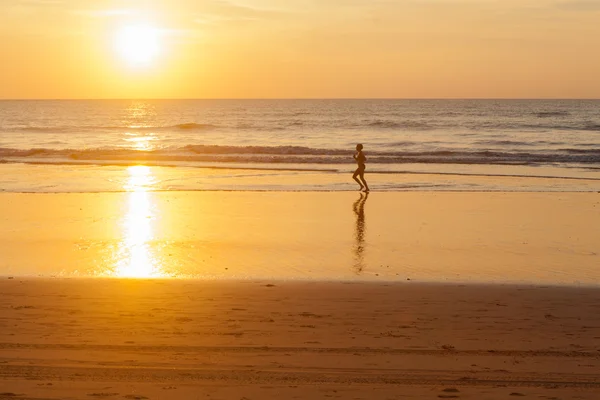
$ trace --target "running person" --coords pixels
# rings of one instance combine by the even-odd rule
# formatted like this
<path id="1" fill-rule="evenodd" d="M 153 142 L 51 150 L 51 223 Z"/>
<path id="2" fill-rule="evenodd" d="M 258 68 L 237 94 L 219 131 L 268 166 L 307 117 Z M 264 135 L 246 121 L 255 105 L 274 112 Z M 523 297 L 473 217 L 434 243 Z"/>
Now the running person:
<path id="1" fill-rule="evenodd" d="M 366 168 L 365 161 L 366 163 L 366 158 L 363 152 L 362 153 L 363 145 L 358 143 L 356 146 L 356 152 L 353 156 L 357 163 L 358 167 L 354 173 L 353 178 L 360 186 L 359 191 L 364 189 L 365 192 L 369 192 L 369 188 L 366 181 L 364 177 L 364 172 Z M 360 177 L 360 180 L 357 178 Z"/>

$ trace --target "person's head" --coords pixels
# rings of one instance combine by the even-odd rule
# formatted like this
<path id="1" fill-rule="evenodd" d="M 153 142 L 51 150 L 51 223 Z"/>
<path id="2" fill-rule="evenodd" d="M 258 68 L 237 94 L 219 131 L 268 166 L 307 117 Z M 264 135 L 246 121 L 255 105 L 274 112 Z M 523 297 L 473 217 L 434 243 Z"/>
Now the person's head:
<path id="1" fill-rule="evenodd" d="M 357 144 L 356 146 L 356 150 L 358 151 L 362 151 L 363 147 L 363 145 L 361 144 Z"/>

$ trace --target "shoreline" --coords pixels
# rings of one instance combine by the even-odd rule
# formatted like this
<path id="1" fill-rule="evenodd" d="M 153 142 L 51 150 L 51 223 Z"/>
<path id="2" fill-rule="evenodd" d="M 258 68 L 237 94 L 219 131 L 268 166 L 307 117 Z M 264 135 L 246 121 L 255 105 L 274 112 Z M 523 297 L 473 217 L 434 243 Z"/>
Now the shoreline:
<path id="1" fill-rule="evenodd" d="M 304 192 L 353 191 L 357 188 L 351 178 L 353 166 L 328 165 L 294 164 L 285 165 L 267 164 L 261 166 L 256 164 L 222 165 L 209 164 L 198 166 L 184 165 L 162 166 L 141 165 L 137 162 L 129 165 L 72 165 L 0 163 L 0 169 L 5 176 L 0 181 L 0 193 L 96 193 L 121 192 L 131 191 L 131 178 L 139 179 L 142 172 L 146 180 L 138 183 L 149 191 L 235 191 Z M 554 166 L 473 165 L 403 164 L 394 166 L 368 165 L 367 180 L 374 190 L 381 192 L 429 191 L 440 192 L 548 192 L 557 193 L 580 192 L 600 192 L 600 174 L 592 169 L 580 167 L 575 168 Z"/>
<path id="2" fill-rule="evenodd" d="M 281 285 L 297 286 L 314 284 L 325 285 L 358 285 L 392 287 L 403 288 L 413 286 L 436 288 L 468 288 L 477 289 L 494 288 L 519 290 L 542 289 L 573 291 L 581 290 L 588 291 L 600 290 L 600 283 L 577 284 L 543 283 L 500 281 L 491 282 L 487 281 L 463 281 L 417 280 L 413 279 L 401 280 L 364 280 L 350 279 L 346 280 L 297 278 L 289 279 L 248 278 L 242 279 L 238 278 L 190 277 L 124 277 L 102 276 L 52 276 L 0 275 L 0 281 L 11 281 L 23 283 L 27 282 L 56 283 L 65 283 L 69 284 L 101 282 L 137 282 L 174 284 L 217 285 L 239 285 L 250 284 Z"/>

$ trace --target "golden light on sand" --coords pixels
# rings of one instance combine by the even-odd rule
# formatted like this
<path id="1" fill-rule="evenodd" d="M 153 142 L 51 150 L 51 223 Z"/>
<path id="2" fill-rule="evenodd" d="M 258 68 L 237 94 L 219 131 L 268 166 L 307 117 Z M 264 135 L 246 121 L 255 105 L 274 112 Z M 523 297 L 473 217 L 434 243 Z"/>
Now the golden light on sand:
<path id="1" fill-rule="evenodd" d="M 160 47 L 159 32 L 156 28 L 146 25 L 133 25 L 124 27 L 116 33 L 115 43 L 116 49 L 122 58 L 131 65 L 136 66 L 142 66 L 149 65 L 160 54 Z"/>
<path id="2" fill-rule="evenodd" d="M 154 182 L 150 167 L 144 166 L 132 166 L 128 168 L 129 177 L 125 189 L 129 191 L 128 208 L 123 222 L 124 238 L 121 244 L 119 259 L 115 275 L 119 277 L 142 278 L 158 277 L 162 276 L 158 263 L 153 254 L 151 243 L 153 239 L 152 221 L 154 217 L 153 204 L 148 190 Z"/>

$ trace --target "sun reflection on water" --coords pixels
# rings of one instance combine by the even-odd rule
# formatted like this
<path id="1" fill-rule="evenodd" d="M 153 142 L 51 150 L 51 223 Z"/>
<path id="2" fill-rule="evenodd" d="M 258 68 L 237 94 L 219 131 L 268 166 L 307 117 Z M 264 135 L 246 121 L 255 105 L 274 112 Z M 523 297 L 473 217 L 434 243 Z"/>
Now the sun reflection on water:
<path id="1" fill-rule="evenodd" d="M 159 263 L 155 256 L 151 245 L 154 237 L 152 223 L 155 217 L 153 204 L 149 190 L 155 182 L 150 167 L 144 166 L 132 166 L 128 168 L 129 178 L 124 188 L 129 192 L 128 207 L 123 222 L 124 238 L 120 245 L 119 257 L 115 273 L 119 277 L 144 278 L 159 277 L 163 276 Z"/>
<path id="2" fill-rule="evenodd" d="M 155 149 L 155 145 L 160 139 L 156 132 L 150 128 L 159 124 L 156 120 L 157 113 L 156 109 L 156 105 L 151 102 L 143 101 L 132 101 L 126 109 L 121 123 L 122 126 L 127 126 L 128 128 L 123 134 L 122 140 L 125 142 L 121 146 L 127 149 L 131 149 L 141 151 L 149 151 Z"/>
<path id="3" fill-rule="evenodd" d="M 139 134 L 131 133 L 126 133 L 127 137 L 123 140 L 128 143 L 128 146 L 132 149 L 140 151 L 149 151 L 154 149 L 153 142 L 157 141 L 156 137 L 152 135 Z"/>

